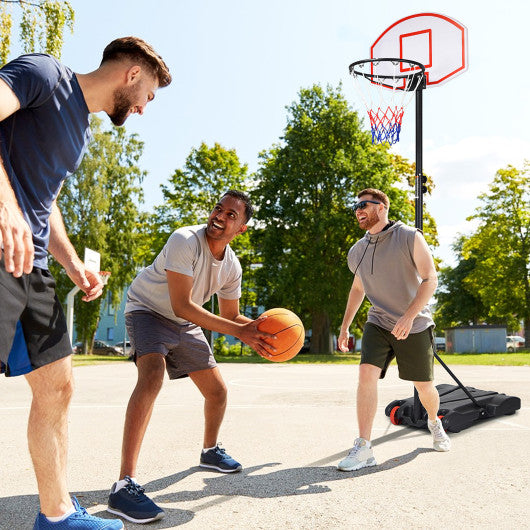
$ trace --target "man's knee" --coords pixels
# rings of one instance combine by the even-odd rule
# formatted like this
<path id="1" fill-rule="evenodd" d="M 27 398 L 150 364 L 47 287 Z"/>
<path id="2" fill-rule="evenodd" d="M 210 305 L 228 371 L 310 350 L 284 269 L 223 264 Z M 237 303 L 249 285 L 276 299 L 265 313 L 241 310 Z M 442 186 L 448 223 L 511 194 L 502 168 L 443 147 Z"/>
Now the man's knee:
<path id="1" fill-rule="evenodd" d="M 37 369 L 26 376 L 32 390 L 34 402 L 43 403 L 49 403 L 55 406 L 59 405 L 66 406 L 68 405 L 72 397 L 74 389 L 74 382 L 71 367 L 71 357 L 66 357 Z"/>
<path id="2" fill-rule="evenodd" d="M 163 355 L 155 353 L 141 356 L 137 359 L 138 379 L 137 388 L 144 392 L 155 393 L 157 394 L 160 390 L 162 386 L 165 372 L 165 360 Z"/>
<path id="3" fill-rule="evenodd" d="M 380 368 L 374 365 L 365 363 L 360 365 L 359 370 L 359 386 L 372 386 L 377 385 L 381 372 Z"/>

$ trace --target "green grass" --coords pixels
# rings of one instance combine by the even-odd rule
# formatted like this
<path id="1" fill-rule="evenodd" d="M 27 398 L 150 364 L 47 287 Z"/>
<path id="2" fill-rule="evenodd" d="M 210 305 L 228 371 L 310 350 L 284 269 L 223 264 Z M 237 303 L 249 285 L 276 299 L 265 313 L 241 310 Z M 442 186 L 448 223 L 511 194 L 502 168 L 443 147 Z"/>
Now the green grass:
<path id="1" fill-rule="evenodd" d="M 440 356 L 443 362 L 449 365 L 481 365 L 504 366 L 530 366 L 530 352 L 519 352 L 517 353 L 496 353 L 474 354 L 441 354 Z M 358 364 L 360 360 L 360 353 L 335 353 L 331 355 L 300 354 L 287 363 L 293 364 Z M 130 362 L 126 356 L 73 355 L 73 366 L 81 366 L 113 363 L 118 362 Z M 250 363 L 254 364 L 271 362 L 257 355 L 245 355 L 241 356 L 218 356 L 216 360 L 220 363 Z"/>
<path id="2" fill-rule="evenodd" d="M 128 361 L 128 357 L 124 356 L 114 356 L 92 355 L 89 354 L 85 355 L 79 355 L 73 354 L 73 366 L 84 366 L 91 365 L 108 364 L 112 363 Z"/>

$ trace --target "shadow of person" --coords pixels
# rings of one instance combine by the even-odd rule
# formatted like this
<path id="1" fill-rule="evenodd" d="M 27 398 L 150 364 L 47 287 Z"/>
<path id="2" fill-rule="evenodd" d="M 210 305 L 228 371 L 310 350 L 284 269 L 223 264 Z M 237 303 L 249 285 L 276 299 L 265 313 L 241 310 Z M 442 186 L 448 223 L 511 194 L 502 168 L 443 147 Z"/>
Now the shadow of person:
<path id="1" fill-rule="evenodd" d="M 422 453 L 431 453 L 433 449 L 419 448 L 404 455 L 392 458 L 377 466 L 366 468 L 353 472 L 340 472 L 335 466 L 319 467 L 312 466 L 277 470 L 267 473 L 256 473 L 267 467 L 281 465 L 277 463 L 271 463 L 246 469 L 237 474 L 221 475 L 204 478 L 205 487 L 201 490 L 193 491 L 186 491 L 157 495 L 153 500 L 158 503 L 171 502 L 184 502 L 219 496 L 243 496 L 257 498 L 272 498 L 296 495 L 319 494 L 331 491 L 327 483 L 340 480 L 354 479 L 362 476 L 389 471 L 395 468 L 408 463 Z"/>
<path id="2" fill-rule="evenodd" d="M 299 495 L 324 494 L 331 491 L 330 483 L 340 480 L 351 480 L 371 474 L 386 472 L 408 463 L 421 454 L 433 452 L 431 448 L 418 448 L 409 453 L 392 458 L 376 466 L 352 472 L 342 472 L 337 470 L 335 466 L 315 466 L 281 469 L 263 473 L 268 468 L 279 466 L 278 462 L 265 464 L 248 468 L 236 474 L 210 476 L 210 472 L 197 466 L 150 482 L 145 484 L 146 492 L 156 503 L 172 503 L 210 499 L 191 510 L 187 510 L 162 506 L 165 512 L 164 519 L 148 524 L 151 530 L 173 528 L 190 522 L 198 511 L 212 507 L 233 497 L 272 498 Z M 11 528 L 18 530 L 31 529 L 39 508 L 38 495 L 20 495 L 0 498 L 1 513 L 0 520 L 0 528 Z M 90 514 L 107 519 L 116 518 L 105 510 L 94 512 L 89 508 L 98 505 L 106 505 L 109 491 L 105 490 L 71 492 L 78 498 L 81 505 L 89 509 Z M 207 473 L 204 479 L 204 486 L 201 490 L 172 493 L 163 493 L 164 490 L 198 472 Z M 141 526 L 127 521 L 126 528 L 136 528 Z M 9 521 L 17 521 L 16 526 L 2 526 Z"/>

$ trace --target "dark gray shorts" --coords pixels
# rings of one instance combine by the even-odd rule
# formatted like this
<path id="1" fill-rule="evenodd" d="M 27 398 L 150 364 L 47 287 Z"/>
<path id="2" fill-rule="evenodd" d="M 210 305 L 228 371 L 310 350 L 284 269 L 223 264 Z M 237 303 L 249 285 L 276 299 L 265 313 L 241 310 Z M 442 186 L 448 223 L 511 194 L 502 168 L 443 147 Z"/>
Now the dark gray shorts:
<path id="1" fill-rule="evenodd" d="M 193 324 L 180 324 L 154 312 L 148 311 L 134 311 L 125 315 L 126 325 L 131 344 L 131 351 L 136 358 L 149 353 L 159 353 L 165 357 L 167 373 L 170 379 L 187 377 L 190 372 L 214 368 L 217 364 L 210 347 L 201 328 Z"/>
<path id="2" fill-rule="evenodd" d="M 394 357 L 396 358 L 400 378 L 404 380 L 423 382 L 433 380 L 433 370 L 434 356 L 432 343 L 433 339 L 432 326 L 420 333 L 410 334 L 405 340 L 399 340 L 394 337 L 391 332 L 372 323 L 367 322 L 364 327 L 361 348 L 361 363 L 374 365 L 382 369 L 380 378 L 384 378 L 388 366 Z"/>

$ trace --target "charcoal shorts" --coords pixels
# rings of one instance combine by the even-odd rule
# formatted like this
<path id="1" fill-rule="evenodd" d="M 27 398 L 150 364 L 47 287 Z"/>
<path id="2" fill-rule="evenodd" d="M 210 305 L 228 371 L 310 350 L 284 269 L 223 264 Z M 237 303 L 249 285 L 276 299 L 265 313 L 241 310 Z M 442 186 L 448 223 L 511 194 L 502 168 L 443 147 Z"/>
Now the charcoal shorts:
<path id="1" fill-rule="evenodd" d="M 145 354 L 156 353 L 162 354 L 165 358 L 167 372 L 170 379 L 186 378 L 190 372 L 214 368 L 217 364 L 210 347 L 201 328 L 193 323 L 180 324 L 154 312 L 148 311 L 133 311 L 125 315 L 126 325 L 131 344 L 131 351 L 135 359 Z"/>
<path id="2" fill-rule="evenodd" d="M 433 380 L 433 366 L 434 362 L 433 337 L 432 327 L 418 333 L 410 334 L 405 340 L 398 340 L 387 330 L 368 321 L 364 327 L 361 348 L 361 363 L 374 365 L 382 369 L 380 378 L 384 378 L 387 368 L 394 357 L 396 358 L 400 379 L 420 382 Z"/>
<path id="3" fill-rule="evenodd" d="M 50 272 L 44 269 L 34 268 L 30 274 L 23 274 L 19 279 L 5 271 L 4 262 L 0 259 L 0 359 L 3 371 L 9 376 L 24 374 L 72 354 L 72 349 L 67 330 L 66 321 L 61 305 L 55 293 L 55 282 Z"/>

